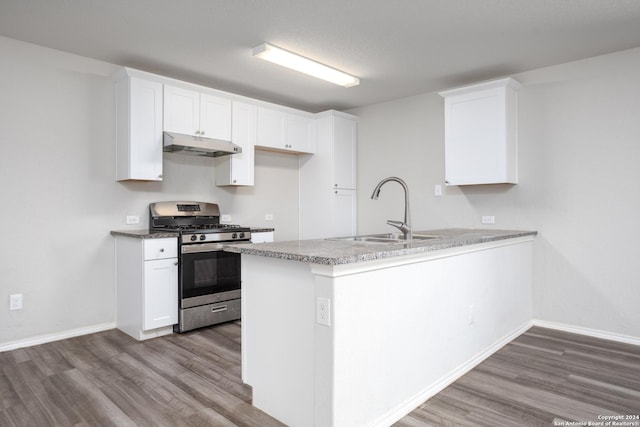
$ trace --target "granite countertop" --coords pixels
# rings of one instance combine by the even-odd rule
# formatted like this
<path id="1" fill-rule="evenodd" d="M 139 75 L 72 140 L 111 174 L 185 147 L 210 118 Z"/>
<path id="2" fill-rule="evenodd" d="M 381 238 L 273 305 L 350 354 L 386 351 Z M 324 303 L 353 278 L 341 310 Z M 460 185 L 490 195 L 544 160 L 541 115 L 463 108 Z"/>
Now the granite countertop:
<path id="1" fill-rule="evenodd" d="M 253 244 L 237 244 L 225 245 L 224 250 L 230 252 L 246 254 L 318 264 L 333 265 L 347 264 L 399 256 L 419 254 L 446 249 L 521 237 L 538 235 L 535 231 L 481 229 L 458 229 L 446 229 L 422 231 L 415 231 L 414 234 L 424 234 L 438 236 L 437 238 L 406 243 L 379 243 L 329 239 L 293 241 Z"/>
<path id="2" fill-rule="evenodd" d="M 110 235 L 117 236 L 121 236 L 133 238 L 144 239 L 167 238 L 177 237 L 180 235 L 176 232 L 151 232 L 147 229 L 141 229 L 139 230 L 112 230 Z"/>
<path id="3" fill-rule="evenodd" d="M 250 227 L 252 233 L 267 232 L 274 232 L 275 230 L 274 228 L 264 227 Z"/>

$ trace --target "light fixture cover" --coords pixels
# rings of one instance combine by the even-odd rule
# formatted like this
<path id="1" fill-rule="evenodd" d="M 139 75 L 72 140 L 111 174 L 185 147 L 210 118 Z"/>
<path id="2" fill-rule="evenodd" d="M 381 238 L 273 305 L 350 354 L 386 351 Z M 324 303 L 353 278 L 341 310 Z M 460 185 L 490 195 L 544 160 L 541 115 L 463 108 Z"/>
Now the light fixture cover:
<path id="1" fill-rule="evenodd" d="M 266 43 L 252 49 L 252 55 L 260 58 L 286 67 L 330 82 L 340 86 L 349 87 L 355 86 L 360 83 L 359 79 L 346 73 L 288 51 Z"/>

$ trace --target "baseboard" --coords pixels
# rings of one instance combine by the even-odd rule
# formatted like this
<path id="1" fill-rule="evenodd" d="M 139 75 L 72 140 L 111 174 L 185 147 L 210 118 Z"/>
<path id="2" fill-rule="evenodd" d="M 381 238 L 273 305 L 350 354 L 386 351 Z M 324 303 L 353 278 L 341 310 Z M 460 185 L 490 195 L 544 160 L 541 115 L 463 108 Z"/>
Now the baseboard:
<path id="1" fill-rule="evenodd" d="M 534 326 L 551 329 L 588 336 L 623 343 L 640 346 L 640 337 L 631 336 L 593 329 L 576 326 L 554 322 L 545 321 L 537 319 L 533 319 L 531 323 Z"/>
<path id="2" fill-rule="evenodd" d="M 433 383 L 413 397 L 386 414 L 381 418 L 372 423 L 371 426 L 382 427 L 391 425 L 410 413 L 424 402 L 438 393 L 470 371 L 479 364 L 513 340 L 529 329 L 533 324 L 528 321 L 510 333 L 500 339 L 484 351 L 478 354 L 440 379 Z"/>
<path id="3" fill-rule="evenodd" d="M 0 352 L 18 349 L 60 340 L 107 330 L 116 328 L 115 322 L 108 322 L 106 323 L 98 324 L 56 333 L 43 335 L 38 336 L 21 340 L 6 342 L 8 343 L 0 343 Z"/>

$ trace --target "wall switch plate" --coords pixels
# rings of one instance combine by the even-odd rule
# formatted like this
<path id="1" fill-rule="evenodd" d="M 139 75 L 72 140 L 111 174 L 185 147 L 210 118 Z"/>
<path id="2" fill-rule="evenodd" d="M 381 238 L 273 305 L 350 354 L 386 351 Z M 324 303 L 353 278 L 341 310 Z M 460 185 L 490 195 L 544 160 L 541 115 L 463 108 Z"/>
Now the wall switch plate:
<path id="1" fill-rule="evenodd" d="M 126 217 L 126 224 L 128 225 L 139 224 L 140 222 L 140 218 L 139 216 L 129 215 L 127 216 Z"/>
<path id="2" fill-rule="evenodd" d="M 437 183 L 434 187 L 434 195 L 437 196 L 442 196 L 442 185 L 438 184 Z"/>
<path id="3" fill-rule="evenodd" d="M 482 224 L 495 224 L 495 216 L 482 216 L 482 220 L 481 218 Z"/>
<path id="4" fill-rule="evenodd" d="M 23 294 L 13 294 L 9 296 L 10 298 L 9 310 L 19 310 L 23 308 Z"/>
<path id="5" fill-rule="evenodd" d="M 331 326 L 331 314 L 330 299 L 322 297 L 317 297 L 316 318 L 317 323 L 323 325 L 327 326 Z"/>
<path id="6" fill-rule="evenodd" d="M 268 213 L 266 214 L 265 215 L 265 220 L 268 221 L 273 221 L 273 214 L 269 213 Z"/>
<path id="7" fill-rule="evenodd" d="M 221 222 L 230 222 L 231 220 L 231 216 L 229 215 L 221 215 Z"/>

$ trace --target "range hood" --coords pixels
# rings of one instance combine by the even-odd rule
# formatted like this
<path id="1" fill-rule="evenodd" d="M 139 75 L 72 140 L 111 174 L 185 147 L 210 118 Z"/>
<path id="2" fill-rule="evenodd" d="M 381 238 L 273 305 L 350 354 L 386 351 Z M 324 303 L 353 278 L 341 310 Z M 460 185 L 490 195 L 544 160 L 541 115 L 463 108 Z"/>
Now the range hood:
<path id="1" fill-rule="evenodd" d="M 168 152 L 175 152 L 183 154 L 202 156 L 215 157 L 241 153 L 243 148 L 229 141 L 217 139 L 189 135 L 170 132 L 164 132 L 163 135 L 164 146 L 163 151 Z"/>

